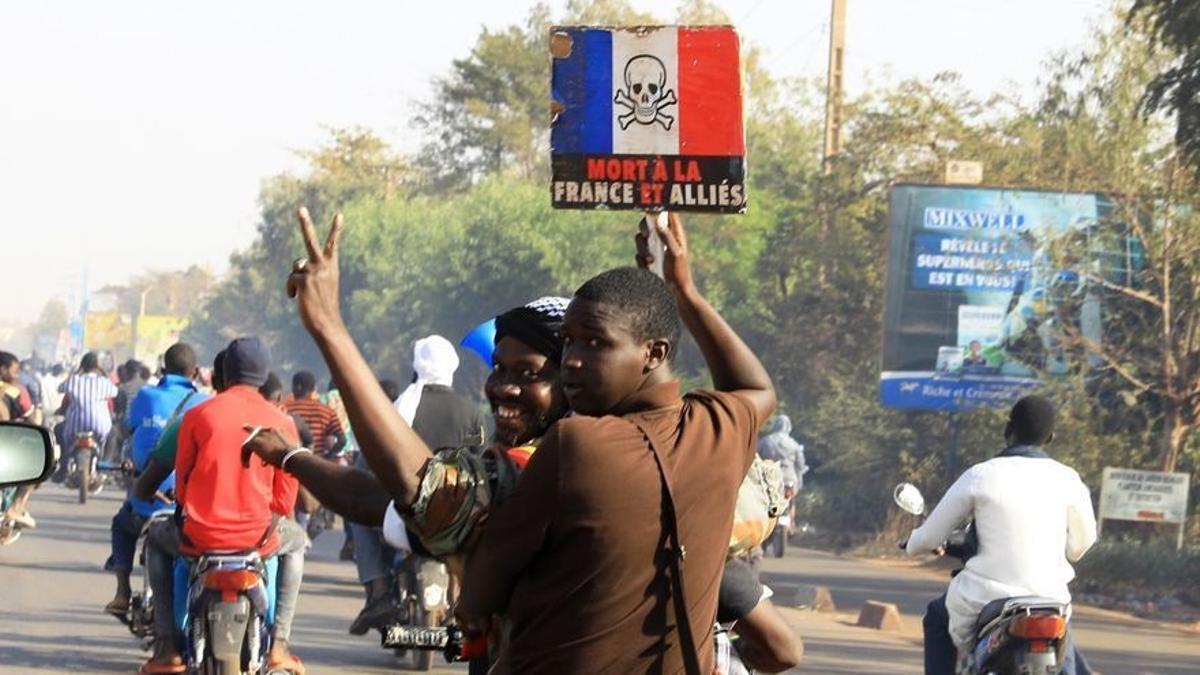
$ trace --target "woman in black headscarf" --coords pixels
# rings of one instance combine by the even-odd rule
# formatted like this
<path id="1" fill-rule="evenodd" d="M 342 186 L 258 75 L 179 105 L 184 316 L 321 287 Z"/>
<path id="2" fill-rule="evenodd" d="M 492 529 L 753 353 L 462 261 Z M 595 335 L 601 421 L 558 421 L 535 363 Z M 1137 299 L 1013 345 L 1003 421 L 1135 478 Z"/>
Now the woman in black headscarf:
<path id="1" fill-rule="evenodd" d="M 478 535 L 475 526 L 491 506 L 509 494 L 518 474 L 548 428 L 566 413 L 566 403 L 557 379 L 563 347 L 561 325 L 569 299 L 548 296 L 497 316 L 493 368 L 484 387 L 496 423 L 492 441 L 483 447 L 448 448 L 435 452 L 413 434 L 390 447 L 374 446 L 369 438 L 359 437 L 359 445 L 375 474 L 319 460 L 273 429 L 258 434 L 245 450 L 292 474 L 327 507 L 349 519 L 370 526 L 382 526 L 389 543 L 400 548 L 411 548 L 410 529 L 426 552 L 458 566 Z M 353 417 L 355 403 L 366 395 L 383 395 L 372 378 L 370 393 L 354 391 L 355 383 L 336 374 Z M 402 424 L 399 414 L 389 406 L 378 414 L 394 416 Z M 420 470 L 408 475 L 404 466 L 420 466 Z"/>

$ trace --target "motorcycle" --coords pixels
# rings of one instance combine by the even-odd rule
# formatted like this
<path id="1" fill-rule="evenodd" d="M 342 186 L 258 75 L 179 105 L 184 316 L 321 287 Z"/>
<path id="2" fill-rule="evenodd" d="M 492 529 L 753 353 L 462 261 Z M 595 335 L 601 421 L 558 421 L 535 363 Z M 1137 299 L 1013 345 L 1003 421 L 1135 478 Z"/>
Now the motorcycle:
<path id="1" fill-rule="evenodd" d="M 274 607 L 274 584 L 277 562 L 274 558 L 264 561 L 255 550 L 247 553 L 214 553 L 201 556 L 190 567 L 181 559 L 177 559 L 177 568 L 182 565 L 187 569 L 186 615 L 183 622 L 184 651 L 188 672 L 217 675 L 270 674 L 266 669 L 266 659 L 271 646 L 270 630 Z"/>
<path id="2" fill-rule="evenodd" d="M 169 521 L 174 517 L 174 507 L 168 507 L 156 511 L 150 515 L 140 532 L 137 542 L 137 559 L 142 569 L 140 590 L 134 593 L 130 600 L 129 608 L 125 614 L 115 617 L 127 626 L 132 634 L 141 640 L 143 650 L 149 650 L 154 644 L 154 611 L 153 593 L 146 561 L 148 537 L 152 527 L 160 522 Z"/>
<path id="3" fill-rule="evenodd" d="M 777 558 L 785 557 L 790 538 L 793 534 L 793 515 L 795 511 L 795 489 L 793 485 L 785 486 L 784 496 L 787 500 L 786 505 L 778 517 L 774 528 L 762 545 L 764 555 L 771 555 Z"/>
<path id="4" fill-rule="evenodd" d="M 983 607 L 976 621 L 974 645 L 964 664 L 960 662 L 960 675 L 1059 675 L 1069 646 L 1067 631 L 1071 608 L 1069 604 L 1052 599 L 1033 596 L 999 598 Z M 957 558 L 965 564 L 978 550 L 977 534 L 972 522 L 951 534 L 942 548 L 945 555 Z M 895 487 L 893 496 L 896 504 L 904 511 L 918 517 L 925 516 L 925 500 L 919 489 L 908 482 Z M 901 548 L 907 548 L 907 542 L 901 542 Z M 960 572 L 961 568 L 953 572 L 952 577 Z"/>
<path id="5" fill-rule="evenodd" d="M 18 488 L 14 487 L 0 488 L 0 546 L 7 545 L 14 543 L 21 537 L 22 528 L 18 522 L 8 517 L 8 510 L 16 494 Z"/>
<path id="6" fill-rule="evenodd" d="M 91 431 L 83 431 L 75 434 L 71 447 L 64 484 L 69 489 L 78 490 L 78 500 L 80 504 L 86 504 L 88 497 L 98 495 L 102 490 L 107 478 L 98 470 L 99 446 L 96 434 Z"/>
<path id="7" fill-rule="evenodd" d="M 415 670 L 426 671 L 432 669 L 433 652 L 441 652 L 447 662 L 470 660 L 486 653 L 486 642 L 467 642 L 461 629 L 452 623 L 447 623 L 450 618 L 448 595 L 450 577 L 448 567 L 440 561 L 409 554 L 405 559 L 398 575 L 400 615 L 404 618 L 393 624 L 379 628 L 383 648 L 395 650 L 399 657 L 412 652 Z"/>

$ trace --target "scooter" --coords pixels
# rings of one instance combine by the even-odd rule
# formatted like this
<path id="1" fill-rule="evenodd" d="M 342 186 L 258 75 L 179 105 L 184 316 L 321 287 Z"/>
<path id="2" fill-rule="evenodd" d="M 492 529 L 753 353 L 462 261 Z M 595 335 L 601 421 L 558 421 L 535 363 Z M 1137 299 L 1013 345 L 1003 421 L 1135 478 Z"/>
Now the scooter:
<path id="1" fill-rule="evenodd" d="M 404 620 L 379 628 L 383 648 L 395 650 L 399 657 L 412 652 L 415 671 L 430 671 L 434 652 L 441 652 L 446 662 L 467 661 L 486 654 L 486 640 L 467 641 L 461 629 L 450 621 L 448 594 L 450 578 L 448 567 L 438 560 L 408 555 L 398 576 L 400 610 Z"/>
<path id="2" fill-rule="evenodd" d="M 771 555 L 777 558 L 785 557 L 790 538 L 794 533 L 793 527 L 794 523 L 793 518 L 795 511 L 795 501 L 796 491 L 794 485 L 785 485 L 784 496 L 787 501 L 785 506 L 778 517 L 774 528 L 762 545 L 764 555 Z"/>
<path id="3" fill-rule="evenodd" d="M 977 620 L 975 644 L 964 665 L 961 661 L 959 675 L 1059 675 L 1069 644 L 1066 638 L 1071 608 L 1069 604 L 1052 599 L 1032 596 L 998 598 L 984 607 Z M 965 564 L 978 550 L 977 536 L 972 522 L 952 534 L 943 547 L 945 555 L 957 558 Z M 925 516 L 925 500 L 919 489 L 908 482 L 896 486 L 893 496 L 896 504 L 904 511 L 918 517 Z M 906 548 L 908 542 L 901 542 L 901 548 Z"/>
<path id="4" fill-rule="evenodd" d="M 106 479 L 98 470 L 97 463 L 99 459 L 99 446 L 95 432 L 89 431 L 77 432 L 71 446 L 71 454 L 68 460 L 67 473 L 64 483 L 68 489 L 78 490 L 78 500 L 80 504 L 86 504 L 88 497 L 98 495 L 103 489 Z"/>
<path id="5" fill-rule="evenodd" d="M 149 570 L 146 563 L 147 543 L 151 528 L 161 522 L 171 520 L 174 515 L 174 507 L 167 507 L 153 512 L 140 531 L 137 543 L 137 559 L 142 569 L 140 590 L 131 596 L 128 612 L 115 617 L 126 625 L 134 636 L 140 639 L 143 650 L 150 650 L 155 639 L 154 628 L 154 611 L 153 592 L 149 577 Z"/>
<path id="6" fill-rule="evenodd" d="M 181 566 L 187 576 L 186 606 L 187 612 L 183 619 L 184 654 L 189 673 L 218 675 L 267 674 L 266 661 L 271 645 L 270 627 L 273 619 L 277 562 L 275 558 L 264 561 L 256 551 L 230 553 L 214 553 L 201 556 L 190 565 L 181 556 L 176 563 L 176 575 L 180 574 Z"/>
<path id="7" fill-rule="evenodd" d="M 23 529 L 18 522 L 8 517 L 8 510 L 17 492 L 18 487 L 9 487 L 5 488 L 0 488 L 0 546 L 9 545 L 16 542 L 20 537 Z"/>

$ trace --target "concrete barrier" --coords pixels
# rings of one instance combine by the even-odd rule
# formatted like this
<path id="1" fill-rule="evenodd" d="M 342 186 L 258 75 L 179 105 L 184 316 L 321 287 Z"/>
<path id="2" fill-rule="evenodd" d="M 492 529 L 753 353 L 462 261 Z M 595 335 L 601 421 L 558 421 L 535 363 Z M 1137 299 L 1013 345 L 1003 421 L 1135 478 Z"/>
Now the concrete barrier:
<path id="1" fill-rule="evenodd" d="M 827 587 L 803 584 L 798 587 L 793 596 L 791 606 L 800 609 L 807 609 L 822 612 L 833 612 L 837 610 L 830 591 Z"/>
<path id="2" fill-rule="evenodd" d="M 857 626 L 887 631 L 899 631 L 901 627 L 900 612 L 895 604 L 868 600 L 862 608 L 857 622 Z"/>

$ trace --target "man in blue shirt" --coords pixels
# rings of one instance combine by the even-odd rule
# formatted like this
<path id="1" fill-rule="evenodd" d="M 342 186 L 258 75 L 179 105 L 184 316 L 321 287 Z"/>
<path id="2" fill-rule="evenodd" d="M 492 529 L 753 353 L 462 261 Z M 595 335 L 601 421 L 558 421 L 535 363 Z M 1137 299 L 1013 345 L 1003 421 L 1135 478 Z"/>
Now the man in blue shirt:
<path id="1" fill-rule="evenodd" d="M 185 411 L 205 400 L 207 396 L 199 392 L 193 381 L 196 371 L 197 357 L 191 346 L 178 342 L 167 350 L 164 357 L 164 375 L 155 386 L 143 387 L 130 404 L 127 413 L 126 425 L 131 434 L 131 458 L 136 473 L 143 471 L 164 429 L 171 420 L 182 416 Z M 131 596 L 130 579 L 138 536 L 145 522 L 155 511 L 170 507 L 170 503 L 160 498 L 144 501 L 130 493 L 112 521 L 112 554 L 105 566 L 117 576 L 117 588 L 115 598 L 106 606 L 105 611 L 123 617 L 128 610 Z M 174 488 L 175 477 L 172 472 L 157 488 L 160 493 Z"/>

